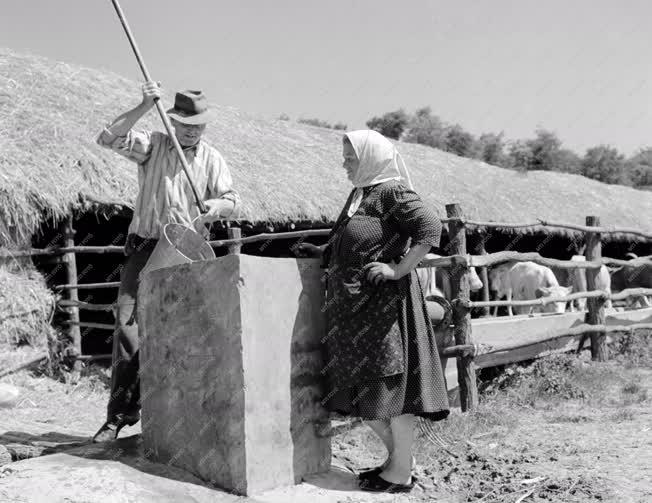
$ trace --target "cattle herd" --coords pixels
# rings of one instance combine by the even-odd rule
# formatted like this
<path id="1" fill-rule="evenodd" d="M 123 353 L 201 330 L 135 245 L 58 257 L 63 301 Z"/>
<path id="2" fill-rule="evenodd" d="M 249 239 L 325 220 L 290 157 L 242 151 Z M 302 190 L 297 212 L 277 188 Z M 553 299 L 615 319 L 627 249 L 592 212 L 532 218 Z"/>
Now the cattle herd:
<path id="1" fill-rule="evenodd" d="M 504 298 L 509 301 L 529 300 L 548 297 L 562 297 L 574 292 L 587 292 L 586 269 L 572 269 L 552 268 L 529 262 L 508 262 L 489 268 L 488 275 L 490 296 L 493 301 Z M 602 265 L 596 279 L 596 289 L 616 293 L 628 288 L 652 288 L 652 264 L 648 262 L 613 268 Z M 425 267 L 417 269 L 426 301 L 432 296 L 441 296 L 452 301 L 452 290 L 449 276 L 446 268 Z M 555 302 L 541 306 L 508 306 L 506 310 L 507 315 L 522 314 L 531 314 L 535 312 L 560 313 L 577 310 L 582 311 L 586 309 L 586 299 L 576 299 L 567 306 L 568 302 Z M 626 307 L 651 307 L 650 299 L 646 297 L 630 297 L 625 303 Z M 472 292 L 482 290 L 483 284 L 474 268 L 470 268 L 470 288 Z M 586 261 L 584 255 L 574 255 L 571 261 Z M 425 258 L 430 259 L 441 256 L 429 253 Z M 638 258 L 630 252 L 626 257 L 631 260 Z M 612 300 L 606 300 L 605 307 L 612 307 Z M 499 314 L 496 306 L 491 313 L 494 317 Z"/>

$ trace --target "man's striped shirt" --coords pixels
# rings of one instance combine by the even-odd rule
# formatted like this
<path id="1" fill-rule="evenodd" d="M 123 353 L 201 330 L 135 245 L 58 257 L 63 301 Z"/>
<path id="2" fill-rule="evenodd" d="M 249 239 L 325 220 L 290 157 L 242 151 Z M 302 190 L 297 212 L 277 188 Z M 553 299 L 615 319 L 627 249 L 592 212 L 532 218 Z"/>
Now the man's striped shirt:
<path id="1" fill-rule="evenodd" d="M 111 149 L 138 164 L 138 178 L 139 190 L 133 217 L 129 229 L 129 233 L 134 233 L 144 238 L 159 238 L 162 226 L 169 223 L 191 224 L 192 220 L 200 214 L 190 184 L 170 138 L 165 133 L 131 130 L 124 136 L 116 136 L 105 128 L 97 138 L 97 144 Z M 226 199 L 234 202 L 235 206 L 230 218 L 237 217 L 240 206 L 240 197 L 232 186 L 232 178 L 226 162 L 217 150 L 201 140 L 196 146 L 184 150 L 189 167 L 190 174 L 199 194 L 205 201 L 213 199 Z"/>

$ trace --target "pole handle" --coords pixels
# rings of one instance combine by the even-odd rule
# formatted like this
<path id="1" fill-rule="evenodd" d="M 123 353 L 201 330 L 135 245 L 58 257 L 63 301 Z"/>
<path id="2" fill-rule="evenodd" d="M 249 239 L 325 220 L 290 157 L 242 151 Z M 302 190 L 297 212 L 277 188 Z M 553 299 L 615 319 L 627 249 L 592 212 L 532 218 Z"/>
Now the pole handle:
<path id="1" fill-rule="evenodd" d="M 158 99 L 154 102 L 168 135 L 174 146 L 178 156 L 191 187 L 197 206 L 202 214 L 207 212 L 206 206 L 200 197 L 193 181 L 190 175 L 190 169 L 184 153 L 172 128 L 172 126 L 160 100 Z M 123 27 L 144 77 L 148 81 L 152 80 L 149 73 L 123 12 L 117 0 L 111 0 L 117 14 Z"/>

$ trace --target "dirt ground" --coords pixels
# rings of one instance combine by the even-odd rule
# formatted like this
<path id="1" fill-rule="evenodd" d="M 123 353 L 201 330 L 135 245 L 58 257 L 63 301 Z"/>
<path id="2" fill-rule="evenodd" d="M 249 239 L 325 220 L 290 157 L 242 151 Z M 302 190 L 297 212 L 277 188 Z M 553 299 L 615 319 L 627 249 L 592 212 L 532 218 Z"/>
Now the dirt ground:
<path id="1" fill-rule="evenodd" d="M 409 496 L 396 496 L 394 501 L 499 502 L 577 502 L 592 501 L 615 502 L 647 502 L 652 500 L 652 335 L 620 337 L 612 349 L 613 357 L 608 363 L 591 362 L 588 353 L 550 357 L 528 365 L 515 365 L 486 374 L 481 384 L 481 406 L 473 413 L 453 412 L 447 420 L 438 423 L 420 422 L 416 451 L 418 484 Z M 62 443 L 78 444 L 86 442 L 102 422 L 107 395 L 108 372 L 98 366 L 91 366 L 76 385 L 24 371 L 0 379 L 21 388 L 21 396 L 13 407 L 0 409 L 0 445 L 11 446 L 9 451 L 0 450 L 0 466 L 8 451 L 14 459 L 42 454 L 61 448 Z M 355 470 L 382 462 L 384 449 L 367 426 L 359 426 L 340 433 L 333 438 L 334 463 Z M 364 497 L 356 495 L 340 501 L 348 503 L 364 502 Z M 5 463 L 0 469 L 0 487 L 3 477 L 12 477 Z M 140 432 L 136 426 L 123 430 L 125 436 Z"/>

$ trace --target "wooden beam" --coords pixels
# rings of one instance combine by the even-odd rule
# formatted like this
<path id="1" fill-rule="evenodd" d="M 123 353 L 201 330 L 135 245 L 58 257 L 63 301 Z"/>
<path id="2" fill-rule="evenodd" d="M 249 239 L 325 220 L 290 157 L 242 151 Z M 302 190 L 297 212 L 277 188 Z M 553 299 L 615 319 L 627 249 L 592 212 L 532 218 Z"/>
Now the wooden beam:
<path id="1" fill-rule="evenodd" d="M 72 289 L 94 289 L 115 288 L 120 286 L 120 282 L 108 282 L 104 283 L 99 283 L 73 284 L 69 284 L 55 285 L 54 288 L 59 290 Z"/>
<path id="2" fill-rule="evenodd" d="M 460 399 L 462 411 L 474 410 L 478 404 L 478 394 L 473 356 L 467 354 L 456 359 L 460 392 Z M 466 309 L 461 309 L 455 304 L 453 321 L 455 326 L 454 332 L 456 345 L 472 345 L 472 328 L 470 311 Z M 468 302 L 470 295 L 468 267 L 463 266 L 452 268 L 450 281 L 452 290 L 452 298 Z M 452 221 L 449 225 L 449 246 L 452 254 L 465 256 L 466 252 L 466 238 L 465 229 L 463 223 Z M 445 205 L 448 217 L 463 217 L 462 209 L 458 203 Z"/>
<path id="3" fill-rule="evenodd" d="M 231 243 L 227 245 L 227 252 L 229 255 L 234 254 L 240 254 L 242 245 L 241 230 L 240 228 L 228 228 L 227 231 L 228 240 Z"/>
<path id="4" fill-rule="evenodd" d="M 67 294 L 69 305 L 67 310 L 70 317 L 70 321 L 74 323 L 69 325 L 69 333 L 72 343 L 73 356 L 81 355 L 81 335 L 79 327 L 73 324 L 79 321 L 79 308 L 75 305 L 78 301 L 77 289 L 69 289 Z M 64 255 L 67 284 L 77 284 L 77 275 L 76 258 L 74 252 L 69 252 Z M 75 231 L 73 225 L 73 216 L 71 212 L 64 222 L 62 229 L 66 247 L 75 247 L 74 239 Z M 73 378 L 76 379 L 80 375 L 81 367 L 80 363 L 75 361 L 73 365 Z"/>
<path id="5" fill-rule="evenodd" d="M 464 218 L 450 218 L 442 219 L 442 222 L 449 223 L 456 222 L 475 227 L 492 228 L 526 228 L 530 227 L 534 228 L 549 227 L 563 228 L 583 232 L 592 232 L 591 226 L 585 226 L 567 223 L 562 223 L 550 222 L 539 218 L 537 222 L 529 223 L 498 222 L 469 220 Z M 648 239 L 652 239 L 651 233 L 632 228 L 606 227 L 597 227 L 594 232 L 605 234 L 634 234 Z"/>
<path id="6" fill-rule="evenodd" d="M 586 320 L 590 325 L 603 326 L 605 322 L 604 297 L 593 297 L 588 298 Z M 585 253 L 586 261 L 599 261 L 601 258 L 601 240 L 599 232 L 586 231 L 586 235 L 585 239 L 586 245 Z M 598 361 L 606 361 L 608 357 L 605 338 L 605 333 L 600 331 L 590 332 L 592 359 Z M 590 269 L 585 272 L 587 286 L 587 290 L 592 291 L 596 290 L 596 285 L 598 277 L 600 273 L 600 269 Z M 586 216 L 586 222 L 588 228 L 599 228 L 600 221 L 598 216 Z M 581 348 L 583 345 L 583 339 L 580 343 Z"/>
<path id="7" fill-rule="evenodd" d="M 280 233 L 264 233 L 253 236 L 249 236 L 244 238 L 235 238 L 231 239 L 210 241 L 209 244 L 213 247 L 219 247 L 230 246 L 239 244 L 242 245 L 260 241 L 286 239 L 301 238 L 315 236 L 326 236 L 330 233 L 330 229 L 320 229 L 316 230 L 299 231 Z M 233 230 L 237 228 L 229 228 Z"/>
<path id="8" fill-rule="evenodd" d="M 467 345 L 459 345 L 449 346 L 442 349 L 440 356 L 448 358 L 457 357 L 470 356 L 474 356 L 479 353 L 476 345 L 469 344 Z"/>
<path id="9" fill-rule="evenodd" d="M 87 361 L 85 362 L 104 359 L 111 359 L 113 355 L 109 354 L 100 354 L 96 355 L 80 355 L 76 357 L 76 360 L 81 361 Z"/>
<path id="10" fill-rule="evenodd" d="M 489 302 L 490 300 L 488 273 L 487 267 L 479 267 L 479 276 L 481 281 L 483 285 L 482 290 L 482 296 L 483 302 Z M 479 250 L 479 254 L 483 256 L 487 255 L 486 248 L 485 250 L 486 233 L 483 232 L 480 239 Z M 490 316 L 490 306 L 483 306 L 483 316 Z"/>
<path id="11" fill-rule="evenodd" d="M 0 378 L 13 374 L 17 372 L 40 364 L 48 359 L 48 355 L 49 354 L 45 353 L 41 355 L 28 361 L 10 369 L 0 372 Z"/>
<path id="12" fill-rule="evenodd" d="M 485 255 L 471 255 L 467 256 L 470 266 L 483 267 L 495 265 L 506 262 L 518 262 L 531 261 L 549 267 L 555 267 L 565 269 L 598 269 L 603 265 L 614 265 L 632 267 L 652 262 L 649 257 L 642 257 L 628 261 L 609 258 L 602 258 L 591 261 L 579 262 L 568 260 L 560 260 L 542 257 L 538 252 L 528 252 L 524 253 L 511 251 L 504 251 Z"/>
<path id="13" fill-rule="evenodd" d="M 542 306 L 556 302 L 570 301 L 585 298 L 601 298 L 615 300 L 623 300 L 632 297 L 638 297 L 652 295 L 652 289 L 646 288 L 634 288 L 632 289 L 627 289 L 615 294 L 609 294 L 605 291 L 597 290 L 570 294 L 565 296 L 553 296 L 521 301 L 509 301 L 505 300 L 484 302 L 482 301 L 473 302 L 469 301 L 466 307 L 470 309 L 488 306 L 527 306 L 540 305 Z"/>
<path id="14" fill-rule="evenodd" d="M 56 247 L 41 249 L 36 249 L 24 250 L 13 252 L 5 250 L 0 250 L 0 258 L 29 257 L 57 255 L 63 255 L 69 253 L 90 253 L 94 254 L 117 253 L 124 253 L 124 246 L 75 246 L 71 244 L 63 247 Z"/>
<path id="15" fill-rule="evenodd" d="M 94 304 L 81 301 L 77 300 L 58 300 L 58 305 L 62 307 L 84 309 L 82 310 L 97 311 L 112 312 L 114 308 L 115 304 Z M 74 289 L 71 290 L 74 291 Z"/>
<path id="16" fill-rule="evenodd" d="M 67 320 L 62 323 L 70 325 L 75 325 L 79 327 L 92 328 L 109 330 L 114 331 L 116 325 L 112 324 L 93 322 L 74 322 Z"/>

